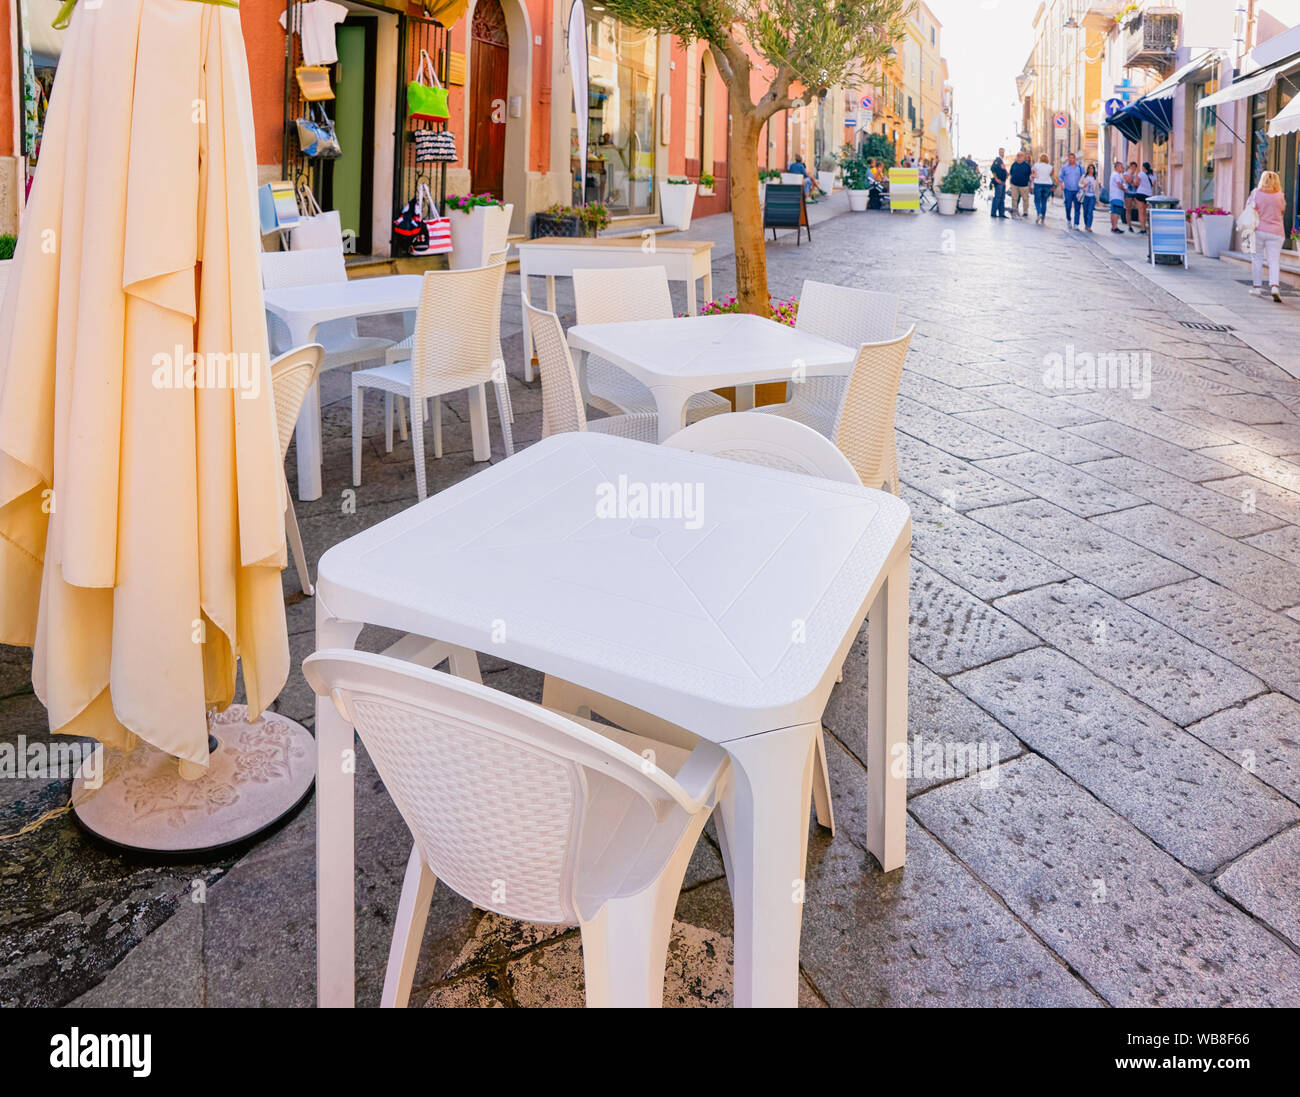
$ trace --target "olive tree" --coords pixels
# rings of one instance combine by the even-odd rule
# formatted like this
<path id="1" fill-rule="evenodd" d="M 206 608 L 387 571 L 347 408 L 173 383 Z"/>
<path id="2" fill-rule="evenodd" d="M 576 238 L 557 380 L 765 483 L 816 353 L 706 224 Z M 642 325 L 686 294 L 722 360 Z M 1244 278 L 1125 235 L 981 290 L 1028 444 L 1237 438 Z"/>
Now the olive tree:
<path id="1" fill-rule="evenodd" d="M 706 44 L 727 88 L 732 125 L 729 164 L 738 298 L 743 311 L 767 316 L 769 300 L 758 174 L 758 141 L 766 123 L 781 112 L 815 100 L 833 86 L 850 84 L 871 65 L 884 60 L 901 37 L 916 0 L 603 0 L 609 14 L 633 26 Z"/>

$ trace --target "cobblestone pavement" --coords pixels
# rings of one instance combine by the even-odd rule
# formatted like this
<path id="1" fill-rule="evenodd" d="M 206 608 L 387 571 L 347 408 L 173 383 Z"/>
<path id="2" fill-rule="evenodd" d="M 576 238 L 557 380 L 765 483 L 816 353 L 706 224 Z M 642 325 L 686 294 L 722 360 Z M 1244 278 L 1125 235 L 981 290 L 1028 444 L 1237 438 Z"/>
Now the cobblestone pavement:
<path id="1" fill-rule="evenodd" d="M 865 631 L 826 714 L 839 833 L 812 831 L 802 947 L 803 1005 L 1300 1005 L 1300 384 L 1230 335 L 1186 328 L 1202 318 L 1088 238 L 1014 222 L 870 213 L 838 216 L 816 226 L 813 244 L 769 246 L 772 292 L 790 296 L 806 277 L 896 292 L 917 332 L 897 413 L 901 466 L 915 525 L 910 733 L 913 747 L 907 868 L 885 875 L 865 849 Z M 0 862 L 0 1003 L 308 1005 L 314 1000 L 314 821 L 310 809 L 250 850 L 207 864 L 152 865 L 95 847 L 65 816 L 5 845 Z M 577 935 L 488 917 L 440 888 L 420 961 L 415 1000 L 433 1005 L 576 1004 L 582 1000 Z M 377 413 L 367 417 L 365 476 L 354 514 L 343 504 L 350 473 L 347 376 L 326 377 L 324 499 L 298 508 L 309 557 L 414 502 L 409 446 L 384 454 Z M 358 779 L 358 999 L 376 1003 L 409 840 L 380 783 L 366 763 Z M 729 1003 L 730 905 L 715 844 L 703 842 L 690 871 L 669 962 L 667 1001 L 687 1005 Z M 0 650 L 0 717 L 4 735 L 40 735 L 44 716 L 30 693 L 26 653 Z M 295 665 L 312 648 L 313 606 L 285 577 L 295 671 L 276 707 L 310 724 L 312 698 Z M 59 783 L 9 781 L 0 793 L 0 831 L 12 830 L 67 798 Z M 446 457 L 429 463 L 434 491 L 473 473 L 464 401 L 446 401 Z M 1052 387 L 1045 373 L 1121 352 L 1139 355 L 1124 387 Z M 540 393 L 521 383 L 516 277 L 505 312 L 519 440 L 538 437 Z M 489 683 L 536 700 L 540 676 L 487 658 Z M 729 248 L 718 249 L 717 293 L 732 289 Z M 995 768 L 962 777 L 966 745 Z M 376 650 L 389 638 L 365 633 L 361 645 Z M 727 231 L 713 218 L 691 234 Z"/>

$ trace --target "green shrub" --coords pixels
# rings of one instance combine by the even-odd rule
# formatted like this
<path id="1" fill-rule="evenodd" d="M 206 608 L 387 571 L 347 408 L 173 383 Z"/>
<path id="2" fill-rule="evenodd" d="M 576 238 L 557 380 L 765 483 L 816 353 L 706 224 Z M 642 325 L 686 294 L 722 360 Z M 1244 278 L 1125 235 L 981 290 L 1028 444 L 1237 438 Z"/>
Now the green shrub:
<path id="1" fill-rule="evenodd" d="M 0 261 L 12 259 L 14 255 L 18 238 L 12 235 L 0 235 Z"/>

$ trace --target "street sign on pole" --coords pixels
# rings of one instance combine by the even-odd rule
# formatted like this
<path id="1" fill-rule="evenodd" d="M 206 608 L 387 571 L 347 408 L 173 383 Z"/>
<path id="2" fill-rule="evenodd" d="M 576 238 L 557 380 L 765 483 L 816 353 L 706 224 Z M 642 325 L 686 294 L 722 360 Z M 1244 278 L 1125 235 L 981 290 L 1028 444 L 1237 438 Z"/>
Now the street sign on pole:
<path id="1" fill-rule="evenodd" d="M 1112 98 L 1107 100 L 1105 107 L 1105 114 L 1107 118 L 1111 118 L 1125 108 L 1126 105 L 1124 100 L 1119 98 Z"/>
<path id="2" fill-rule="evenodd" d="M 1069 124 L 1069 117 L 1064 113 L 1056 113 L 1054 120 L 1054 125 L 1056 129 L 1063 130 L 1067 128 Z"/>

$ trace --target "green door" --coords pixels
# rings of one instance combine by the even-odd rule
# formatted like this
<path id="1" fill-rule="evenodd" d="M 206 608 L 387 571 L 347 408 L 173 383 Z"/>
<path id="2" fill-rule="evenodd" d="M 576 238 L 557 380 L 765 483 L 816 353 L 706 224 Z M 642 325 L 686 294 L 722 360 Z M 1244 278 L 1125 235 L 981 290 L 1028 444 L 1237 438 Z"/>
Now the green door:
<path id="1" fill-rule="evenodd" d="M 344 154 L 331 165 L 330 205 L 340 213 L 345 249 L 365 254 L 369 252 L 371 241 L 371 188 L 373 117 L 373 79 L 375 20 L 350 18 L 336 29 L 338 64 L 335 70 L 336 99 L 333 105 L 336 133 Z"/>

